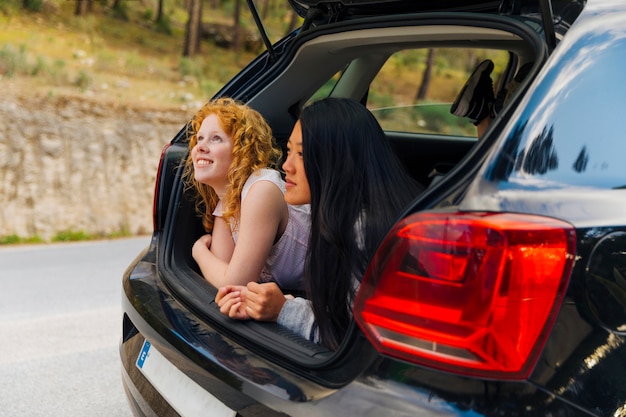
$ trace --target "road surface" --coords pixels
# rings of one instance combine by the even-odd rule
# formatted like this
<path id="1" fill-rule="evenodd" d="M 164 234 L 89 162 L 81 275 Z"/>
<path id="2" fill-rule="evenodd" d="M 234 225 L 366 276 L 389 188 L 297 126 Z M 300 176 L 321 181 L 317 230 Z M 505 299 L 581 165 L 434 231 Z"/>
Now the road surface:
<path id="1" fill-rule="evenodd" d="M 118 346 L 121 330 L 121 278 L 124 270 L 132 260 L 149 242 L 149 237 L 131 238 L 90 242 L 32 245 L 0 246 L 0 417 L 98 417 L 129 417 L 133 415 L 127 405 L 121 382 Z"/>

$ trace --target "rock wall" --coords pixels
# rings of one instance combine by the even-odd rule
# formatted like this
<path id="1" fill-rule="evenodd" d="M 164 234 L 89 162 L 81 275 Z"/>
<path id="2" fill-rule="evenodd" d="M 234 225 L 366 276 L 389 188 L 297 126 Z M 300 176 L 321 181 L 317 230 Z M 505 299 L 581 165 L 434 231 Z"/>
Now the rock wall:
<path id="1" fill-rule="evenodd" d="M 46 241 L 60 232 L 83 232 L 96 235 L 105 235 L 122 231 L 133 234 L 149 233 L 152 229 L 152 204 L 155 176 L 162 149 L 181 128 L 191 116 L 190 111 L 141 108 L 133 108 L 123 105 L 93 101 L 79 97 L 51 97 L 3 96 L 0 100 L 0 237 L 14 235 L 25 238 L 38 236 Z"/>

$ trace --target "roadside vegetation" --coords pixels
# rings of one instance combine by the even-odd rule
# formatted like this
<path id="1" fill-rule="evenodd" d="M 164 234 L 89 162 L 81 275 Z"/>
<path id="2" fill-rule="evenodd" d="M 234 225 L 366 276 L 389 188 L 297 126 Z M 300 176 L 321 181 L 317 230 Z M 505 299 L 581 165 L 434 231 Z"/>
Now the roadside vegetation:
<path id="1" fill-rule="evenodd" d="M 13 88 L 30 93 L 35 91 L 47 95 L 71 95 L 78 94 L 96 99 L 163 107 L 175 106 L 185 108 L 198 105 L 216 93 L 218 89 L 264 49 L 254 21 L 243 0 L 0 0 L 0 82 L 10 81 Z M 383 107 L 389 96 L 403 94 L 412 101 L 418 93 L 423 101 L 451 101 L 468 74 L 450 68 L 463 68 L 469 72 L 480 57 L 457 54 L 429 56 L 425 52 L 403 55 L 396 64 L 414 63 L 416 70 L 414 80 L 398 80 L 393 61 L 383 69 L 382 79 L 389 79 L 389 84 L 376 99 Z M 255 0 L 271 41 L 275 42 L 302 22 L 285 0 Z M 200 15 L 191 37 L 193 10 L 198 5 Z M 466 66 L 458 66 L 458 60 L 466 61 Z M 422 83 L 428 70 L 427 83 Z"/>
<path id="2" fill-rule="evenodd" d="M 31 96 L 75 96 L 130 106 L 188 109 L 198 108 L 264 49 L 254 22 L 244 0 L 0 0 L 0 86 L 5 94 L 19 94 Z M 479 57 L 443 51 L 434 56 L 427 51 L 411 51 L 393 58 L 381 71 L 380 79 L 383 85 L 376 87 L 377 95 L 370 99 L 382 108 L 389 103 L 415 102 L 416 97 L 423 102 L 451 102 Z M 255 0 L 271 41 L 275 42 L 302 22 L 285 0 Z M 91 236 L 80 231 L 67 231 L 58 234 L 51 240 L 61 241 L 99 239 L 106 236 Z M 398 79 L 395 66 L 408 64 L 416 66 L 411 79 Z M 0 237 L 0 244 L 37 243 L 41 238 Z M 451 117 L 445 109 L 440 111 L 442 119 Z M 125 236 L 121 231 L 109 237 Z"/>
<path id="3" fill-rule="evenodd" d="M 37 235 L 26 238 L 14 234 L 0 237 L 0 246 L 5 245 L 28 244 L 37 244 L 63 242 L 88 241 L 92 240 L 113 239 L 126 237 L 130 237 L 132 235 L 127 231 L 121 231 L 105 235 L 97 234 L 92 234 L 81 231 L 65 230 L 67 231 L 60 231 L 47 240 Z"/>
<path id="4" fill-rule="evenodd" d="M 186 2 L 181 0 L 163 0 L 163 16 L 158 23 L 154 18 L 156 4 L 148 0 L 119 0 L 111 4 L 104 1 L 90 1 L 91 12 L 82 16 L 75 15 L 76 1 L 58 0 L 0 0 L 0 83 L 10 82 L 16 89 L 31 93 L 35 91 L 48 95 L 80 95 L 132 104 L 138 102 L 153 106 L 183 106 L 196 101 L 205 101 L 263 49 L 261 42 L 245 43 L 236 48 L 222 35 L 232 32 L 233 1 L 210 2 L 217 8 L 204 7 L 203 27 L 204 36 L 195 56 L 183 56 L 187 18 Z M 267 13 L 271 13 L 268 23 L 274 40 L 279 39 L 288 28 L 290 11 L 287 2 L 273 1 Z M 239 19 L 242 35 L 257 34 L 251 15 L 243 6 Z"/>

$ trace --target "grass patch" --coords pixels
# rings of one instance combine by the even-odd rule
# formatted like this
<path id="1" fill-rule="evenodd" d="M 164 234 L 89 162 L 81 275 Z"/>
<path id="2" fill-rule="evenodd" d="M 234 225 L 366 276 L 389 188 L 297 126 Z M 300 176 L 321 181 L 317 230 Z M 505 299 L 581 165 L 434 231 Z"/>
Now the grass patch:
<path id="1" fill-rule="evenodd" d="M 26 238 L 21 237 L 16 234 L 0 237 L 0 245 L 6 245 L 25 244 L 46 243 L 43 239 L 37 235 L 32 237 Z"/>
<path id="2" fill-rule="evenodd" d="M 105 234 L 95 234 L 87 233 L 81 230 L 79 231 L 67 230 L 56 233 L 49 241 L 42 238 L 38 235 L 28 237 L 24 237 L 13 234 L 5 236 L 0 236 L 0 246 L 5 245 L 35 244 L 71 242 L 124 238 L 134 236 L 128 229 L 124 228 L 117 231 Z"/>
<path id="3" fill-rule="evenodd" d="M 65 231 L 61 231 L 57 233 L 51 238 L 51 242 L 62 242 L 79 241 L 92 240 L 96 238 L 94 235 L 87 233 L 83 231 L 75 231 L 67 230 Z"/>
<path id="4" fill-rule="evenodd" d="M 28 75 L 29 69 L 28 60 L 26 50 L 26 46 L 22 44 L 18 47 L 11 44 L 5 44 L 0 50 L 0 74 L 4 74 L 10 77 L 18 75 Z"/>
<path id="5" fill-rule="evenodd" d="M 74 242 L 95 240 L 110 239 L 115 239 L 117 238 L 130 237 L 132 234 L 125 228 L 120 229 L 120 230 L 109 233 L 102 233 L 94 234 L 79 230 L 78 231 L 70 230 L 61 231 L 55 234 L 50 240 L 52 242 Z"/>
<path id="6" fill-rule="evenodd" d="M 129 231 L 130 230 L 124 228 L 119 231 L 110 233 L 105 237 L 112 239 L 130 237 L 134 235 Z"/>
<path id="7" fill-rule="evenodd" d="M 80 70 L 74 82 L 74 86 L 75 85 L 83 92 L 87 90 L 91 85 L 93 82 L 92 76 L 86 71 L 82 70 Z"/>

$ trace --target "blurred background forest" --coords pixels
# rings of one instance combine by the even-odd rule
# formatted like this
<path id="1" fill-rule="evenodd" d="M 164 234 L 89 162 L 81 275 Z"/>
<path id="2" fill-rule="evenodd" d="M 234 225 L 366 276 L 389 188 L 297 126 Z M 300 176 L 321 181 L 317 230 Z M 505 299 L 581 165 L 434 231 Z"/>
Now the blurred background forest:
<path id="1" fill-rule="evenodd" d="M 162 148 L 202 104 L 265 49 L 246 0 L 0 0 L 0 200 L 4 204 L 0 216 L 0 243 L 76 240 L 109 236 L 143 234 L 150 230 L 154 175 Z M 487 56 L 477 50 L 423 50 L 405 50 L 392 56 L 379 73 L 367 106 L 384 110 L 392 105 L 409 108 L 416 103 L 451 103 L 476 64 Z M 276 42 L 303 22 L 285 0 L 253 0 L 271 41 Z M 433 120 L 451 116 L 447 105 L 439 105 Z M 500 68 L 505 60 L 490 56 Z"/>
<path id="2" fill-rule="evenodd" d="M 0 244 L 83 239 L 143 234 L 151 231 L 151 212 L 156 168 L 161 150 L 196 110 L 265 48 L 245 0 L 0 0 L 0 198 L 4 207 L 0 212 Z M 476 64 L 487 56 L 493 59 L 498 70 L 507 58 L 472 49 L 403 50 L 392 56 L 380 71 L 368 103 L 372 108 L 385 109 L 389 106 L 410 107 L 416 103 L 451 103 Z M 272 42 L 276 42 L 302 23 L 285 0 L 253 0 Z M 434 120 L 452 117 L 448 105 L 439 105 Z M 476 134 L 471 125 L 469 135 Z"/>
<path id="3" fill-rule="evenodd" d="M 265 48 L 245 0 L 0 0 L 0 80 L 10 80 L 12 88 L 30 93 L 36 91 L 49 95 L 79 95 L 126 103 L 138 102 L 161 107 L 196 108 L 217 92 L 221 87 Z M 412 80 L 398 80 L 391 61 L 380 78 L 389 80 L 387 95 L 394 95 L 394 102 L 404 102 L 397 94 L 406 94 L 406 101 L 451 102 L 480 57 L 455 51 L 443 51 L 434 56 L 424 51 L 416 51 L 401 57 L 397 65 L 406 65 L 409 59 L 416 70 Z M 254 0 L 271 42 L 277 41 L 302 23 L 301 18 L 292 10 L 287 0 Z M 382 95 L 374 99 L 384 106 L 386 91 L 383 86 Z"/>
<path id="4" fill-rule="evenodd" d="M 0 0 L 0 80 L 10 80 L 12 87 L 25 92 L 39 91 L 49 95 L 79 94 L 105 100 L 131 103 L 139 101 L 146 105 L 192 107 L 206 100 L 265 48 L 245 0 Z M 292 10 L 286 0 L 257 0 L 256 4 L 271 40 L 275 42 L 302 22 Z"/>

